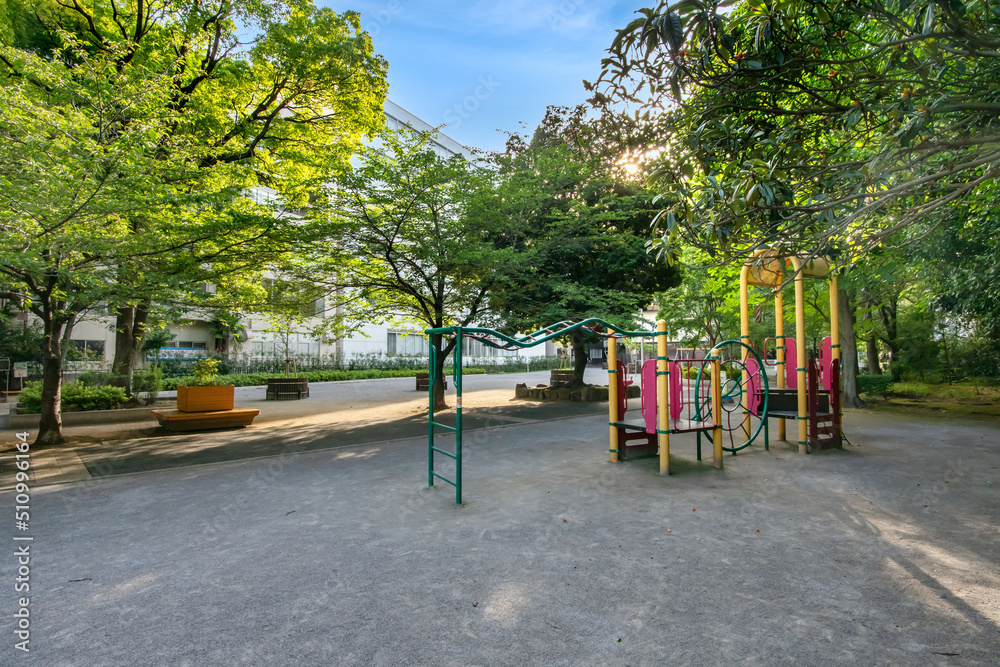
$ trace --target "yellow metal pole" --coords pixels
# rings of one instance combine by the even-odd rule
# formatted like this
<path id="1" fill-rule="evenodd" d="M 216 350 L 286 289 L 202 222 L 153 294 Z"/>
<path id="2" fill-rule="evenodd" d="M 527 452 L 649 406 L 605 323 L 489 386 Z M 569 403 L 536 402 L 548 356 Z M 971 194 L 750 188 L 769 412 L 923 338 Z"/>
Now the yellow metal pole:
<path id="1" fill-rule="evenodd" d="M 715 426 L 713 434 L 713 466 L 718 469 L 723 469 L 723 434 L 721 426 L 722 415 L 721 406 L 721 370 L 720 359 L 717 357 L 712 360 L 713 378 L 712 384 L 713 408 L 713 425 Z"/>
<path id="2" fill-rule="evenodd" d="M 784 336 L 784 324 L 783 295 L 781 288 L 783 281 L 783 270 L 779 270 L 777 284 L 778 291 L 775 296 L 776 352 L 777 384 L 778 388 L 786 388 L 786 373 L 787 355 Z M 780 418 L 778 424 L 778 435 L 780 440 L 786 440 L 786 419 Z"/>
<path id="3" fill-rule="evenodd" d="M 839 302 L 838 281 L 836 274 L 830 274 L 830 310 L 831 332 L 831 359 L 841 359 L 840 350 Z"/>
<path id="4" fill-rule="evenodd" d="M 611 462 L 617 462 L 619 445 L 618 438 L 618 429 L 614 424 L 619 421 L 618 408 L 617 352 L 617 346 L 615 337 L 609 337 L 607 341 L 608 347 L 608 365 L 609 383 L 608 387 L 609 405 L 609 450 Z"/>
<path id="5" fill-rule="evenodd" d="M 799 453 L 807 453 L 808 437 L 807 404 L 806 357 L 807 350 L 806 345 L 804 296 L 804 282 L 803 267 L 800 259 L 792 257 L 791 261 L 796 274 L 794 279 L 795 289 L 796 330 L 797 356 L 796 362 L 797 380 L 797 400 L 798 443 Z"/>
<path id="6" fill-rule="evenodd" d="M 750 345 L 749 324 L 748 282 L 749 266 L 743 265 L 740 276 L 740 315 L 741 319 L 740 342 L 746 345 Z M 742 424 L 745 440 L 749 440 L 751 431 L 750 417 L 745 393 L 741 390 L 740 395 L 741 409 L 744 415 Z M 741 359 L 744 370 L 749 356 L 749 350 L 741 345 Z M 741 379 L 741 383 L 745 380 Z"/>
<path id="7" fill-rule="evenodd" d="M 658 320 L 657 325 L 657 403 L 658 425 L 658 439 L 660 470 L 661 475 L 669 475 L 669 456 L 670 452 L 669 431 L 669 416 L 670 412 L 668 384 L 668 345 L 665 320 Z"/>

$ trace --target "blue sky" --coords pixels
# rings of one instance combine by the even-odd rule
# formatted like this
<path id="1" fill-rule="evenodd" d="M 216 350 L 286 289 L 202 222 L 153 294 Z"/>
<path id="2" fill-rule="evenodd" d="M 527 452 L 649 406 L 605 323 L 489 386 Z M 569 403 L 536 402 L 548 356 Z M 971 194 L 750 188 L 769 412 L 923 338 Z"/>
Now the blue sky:
<path id="1" fill-rule="evenodd" d="M 531 132 L 542 118 L 547 105 L 575 105 L 589 97 L 582 86 L 582 79 L 594 80 L 599 74 L 601 60 L 617 29 L 625 26 L 642 3 L 575 0 L 417 2 L 409 0 L 386 0 L 339 2 L 318 0 L 337 11 L 352 9 L 361 13 L 363 27 L 371 34 L 376 50 L 389 61 L 389 99 L 433 125 L 447 124 L 443 131 L 465 145 L 489 149 L 501 149 L 506 137 L 495 130 L 526 131 L 519 123 L 524 122 Z"/>

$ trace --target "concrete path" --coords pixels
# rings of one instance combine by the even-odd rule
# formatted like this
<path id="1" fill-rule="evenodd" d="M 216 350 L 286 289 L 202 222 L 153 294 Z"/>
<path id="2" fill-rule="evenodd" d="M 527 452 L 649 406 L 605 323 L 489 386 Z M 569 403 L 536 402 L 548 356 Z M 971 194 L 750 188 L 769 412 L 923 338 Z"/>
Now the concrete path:
<path id="1" fill-rule="evenodd" d="M 6 582 L 0 663 L 51 665 L 713 665 L 996 665 L 1000 659 L 1000 539 L 996 487 L 1000 482 L 1000 430 L 993 423 L 850 413 L 845 421 L 855 448 L 804 457 L 784 446 L 726 457 L 724 472 L 693 462 L 693 438 L 674 438 L 674 476 L 659 477 L 654 460 L 607 463 L 606 420 L 600 415 L 474 431 L 466 438 L 466 505 L 455 507 L 451 488 L 426 488 L 426 444 L 421 438 L 292 454 L 294 447 L 268 458 L 116 476 L 34 490 L 31 500 L 31 655 L 13 650 L 15 558 L 0 558 L 0 582 Z M 0 493 L 0 503 L 13 506 L 13 495 Z"/>

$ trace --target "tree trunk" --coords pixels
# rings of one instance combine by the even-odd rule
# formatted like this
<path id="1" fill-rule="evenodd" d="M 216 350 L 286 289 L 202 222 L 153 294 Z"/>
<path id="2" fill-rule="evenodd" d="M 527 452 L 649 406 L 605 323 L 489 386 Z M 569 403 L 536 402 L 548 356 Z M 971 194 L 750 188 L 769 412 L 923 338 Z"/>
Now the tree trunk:
<path id="1" fill-rule="evenodd" d="M 146 303 L 138 306 L 122 306 L 117 310 L 116 321 L 116 346 L 114 358 L 112 364 L 112 373 L 116 376 L 112 380 L 113 385 L 125 387 L 128 398 L 132 398 L 131 377 L 144 339 L 149 312 Z"/>
<path id="2" fill-rule="evenodd" d="M 47 446 L 63 444 L 64 440 L 61 430 L 61 386 L 64 345 L 62 338 L 64 323 L 52 319 L 51 315 L 46 314 L 43 318 L 44 335 L 42 350 L 42 384 L 41 411 L 38 436 L 35 441 L 36 446 Z"/>
<path id="3" fill-rule="evenodd" d="M 849 294 L 841 288 L 838 292 L 838 303 L 840 327 L 841 373 L 842 385 L 841 389 L 842 405 L 855 408 L 864 405 L 858 394 L 857 385 L 857 378 L 859 371 L 857 343 L 855 332 L 855 321 L 854 310 L 851 306 Z"/>
<path id="4" fill-rule="evenodd" d="M 878 344 L 877 336 L 871 335 L 866 341 L 866 350 L 869 369 L 869 373 L 878 375 L 882 374 L 882 370 L 880 366 Z"/>
<path id="5" fill-rule="evenodd" d="M 584 384 L 584 377 L 588 359 L 585 337 L 577 329 L 570 333 L 571 344 L 573 352 L 573 379 L 570 386 L 580 386 Z"/>
<path id="6" fill-rule="evenodd" d="M 898 336 L 898 295 L 894 294 L 890 296 L 888 304 L 881 306 L 880 310 L 886 334 L 885 341 L 889 348 L 890 356 L 890 362 L 899 362 L 900 347 Z"/>
<path id="7" fill-rule="evenodd" d="M 435 383 L 433 388 L 434 404 L 434 410 L 445 410 L 450 408 L 446 401 L 444 384 L 445 378 L 444 371 L 447 358 L 447 354 L 453 346 L 446 346 L 442 345 L 443 339 L 441 335 L 433 335 L 431 343 L 437 351 L 435 357 L 435 368 L 433 369 L 435 376 Z"/>

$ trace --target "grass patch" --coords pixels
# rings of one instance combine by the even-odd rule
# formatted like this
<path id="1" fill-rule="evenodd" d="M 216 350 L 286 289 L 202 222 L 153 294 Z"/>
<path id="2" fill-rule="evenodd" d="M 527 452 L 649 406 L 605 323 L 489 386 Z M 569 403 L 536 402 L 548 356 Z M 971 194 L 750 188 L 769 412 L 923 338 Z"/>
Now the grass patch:
<path id="1" fill-rule="evenodd" d="M 901 382 L 890 385 L 885 400 L 874 400 L 874 396 L 865 396 L 876 408 L 930 411 L 947 414 L 951 416 L 1000 416 L 1000 387 L 992 386 L 983 386 L 971 383 L 943 384 L 933 384 L 914 382 Z"/>

